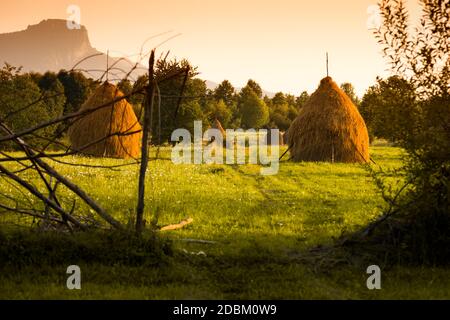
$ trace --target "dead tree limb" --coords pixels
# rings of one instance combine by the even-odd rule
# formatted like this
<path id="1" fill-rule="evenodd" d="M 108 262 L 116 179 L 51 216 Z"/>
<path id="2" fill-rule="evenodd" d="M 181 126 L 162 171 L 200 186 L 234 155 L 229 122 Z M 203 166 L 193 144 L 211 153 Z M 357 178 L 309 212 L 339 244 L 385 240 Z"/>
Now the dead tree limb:
<path id="1" fill-rule="evenodd" d="M 39 213 L 35 210 L 23 209 L 16 207 L 11 207 L 1 204 L 0 203 L 0 208 L 8 212 L 16 212 L 21 214 L 26 215 L 43 220 L 48 220 L 61 224 L 66 224 L 63 220 L 50 216 L 49 217 Z"/>
<path id="2" fill-rule="evenodd" d="M 22 179 L 4 167 L 0 165 L 0 172 L 19 184 L 54 210 L 73 224 L 81 229 L 87 228 L 72 216 L 65 212 L 66 211 L 53 201 L 49 199 L 41 193 L 32 185 Z"/>
<path id="3" fill-rule="evenodd" d="M 177 230 L 182 228 L 190 224 L 194 221 L 192 218 L 187 218 L 181 221 L 181 222 L 177 224 L 173 224 L 165 226 L 160 228 L 160 231 L 168 231 Z"/>
<path id="4" fill-rule="evenodd" d="M 41 159 L 35 157 L 36 155 L 32 149 L 20 138 L 13 139 L 25 150 L 28 157 L 33 158 L 34 163 L 38 166 L 46 171 L 46 173 L 53 177 L 58 181 L 64 185 L 78 196 L 95 211 L 97 212 L 97 214 L 114 227 L 118 229 L 123 229 L 123 226 L 116 220 L 112 217 L 98 204 L 90 197 L 80 188 L 75 184 L 60 174 L 53 168 Z M 0 124 L 11 136 L 15 134 L 4 124 Z M 65 216 L 68 214 L 64 212 Z"/>
<path id="5" fill-rule="evenodd" d="M 136 232 L 141 233 L 143 229 L 143 217 L 145 206 L 145 182 L 146 172 L 148 165 L 148 146 L 151 127 L 151 117 L 153 113 L 153 106 L 155 90 L 154 75 L 155 52 L 153 49 L 149 61 L 149 83 L 147 89 L 147 99 L 144 108 L 144 120 L 141 153 L 141 160 L 139 177 L 138 196 L 138 201 L 136 213 Z"/>

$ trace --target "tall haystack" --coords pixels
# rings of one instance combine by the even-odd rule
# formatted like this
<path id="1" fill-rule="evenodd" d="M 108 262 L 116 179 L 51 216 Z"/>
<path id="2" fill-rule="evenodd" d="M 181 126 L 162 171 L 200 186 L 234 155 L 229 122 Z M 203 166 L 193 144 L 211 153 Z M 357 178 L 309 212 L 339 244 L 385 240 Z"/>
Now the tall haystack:
<path id="1" fill-rule="evenodd" d="M 369 162 L 369 138 L 367 128 L 363 119 L 355 106 L 350 99 L 337 85 L 330 77 L 326 77 L 321 82 L 319 87 L 300 111 L 298 116 L 291 125 L 287 134 L 291 156 L 294 161 L 323 161 L 353 163 L 356 162 Z"/>
<path id="2" fill-rule="evenodd" d="M 131 105 L 124 99 L 113 104 L 113 101 L 125 95 L 115 86 L 106 82 L 96 89 L 92 96 L 83 104 L 80 110 L 84 111 L 96 108 L 107 104 L 111 102 L 111 104 L 89 113 L 78 120 L 69 128 L 69 136 L 73 149 L 83 154 L 101 157 L 122 158 L 137 158 L 140 154 L 140 148 L 142 136 L 142 129 Z"/>

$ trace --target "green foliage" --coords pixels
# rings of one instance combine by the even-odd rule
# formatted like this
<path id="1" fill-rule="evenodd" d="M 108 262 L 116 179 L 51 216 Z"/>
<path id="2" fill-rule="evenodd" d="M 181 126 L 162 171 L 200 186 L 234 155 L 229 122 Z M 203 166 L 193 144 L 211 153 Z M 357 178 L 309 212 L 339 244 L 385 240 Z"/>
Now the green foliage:
<path id="1" fill-rule="evenodd" d="M 357 95 L 356 94 L 354 86 L 350 83 L 346 82 L 341 85 L 341 88 L 358 108 L 358 105 L 359 107 L 360 101 Z"/>
<path id="2" fill-rule="evenodd" d="M 371 240 L 383 239 L 383 251 L 391 251 L 394 259 L 416 264 L 446 265 L 450 264 L 449 246 L 450 242 L 450 125 L 450 59 L 448 59 L 450 31 L 450 10 L 450 0 L 434 1 L 422 1 L 423 9 L 421 24 L 414 36 L 410 35 L 408 24 L 408 13 L 403 0 L 381 0 L 380 9 L 383 19 L 383 25 L 375 33 L 392 65 L 392 69 L 396 74 L 407 78 L 412 85 L 418 98 L 418 107 L 421 115 L 414 131 L 407 123 L 399 129 L 403 132 L 401 144 L 408 154 L 405 167 L 407 185 L 386 198 L 389 205 L 388 218 L 378 225 Z M 409 96 L 403 96 L 408 102 Z"/>
<path id="3" fill-rule="evenodd" d="M 48 111 L 49 119 L 56 118 L 62 115 L 64 110 L 64 106 L 67 99 L 66 99 L 64 87 L 57 77 L 56 73 L 47 72 L 41 77 L 37 83 L 41 91 L 43 97 L 43 101 Z"/>
<path id="4" fill-rule="evenodd" d="M 47 74 L 38 81 L 43 90 L 34 82 L 32 77 L 28 74 L 20 75 L 18 69 L 7 64 L 0 71 L 0 118 L 15 132 L 30 128 L 42 122 L 47 121 L 61 115 L 64 102 L 64 92 L 60 83 L 56 81 L 52 83 L 52 74 Z M 49 126 L 34 133 L 45 138 L 51 138 L 56 129 L 56 126 Z M 36 147 L 46 144 L 45 140 L 39 139 L 33 136 L 26 136 L 25 140 Z M 18 148 L 13 142 L 2 143 L 0 148 L 5 149 Z"/>
<path id="5" fill-rule="evenodd" d="M 187 60 L 183 60 L 179 61 L 175 59 L 169 61 L 164 59 L 156 61 L 155 70 L 155 78 L 160 79 L 170 75 L 181 72 L 179 76 L 165 81 L 159 82 L 159 90 L 161 97 L 160 102 L 161 128 L 159 128 L 159 114 L 158 105 L 159 101 L 156 96 L 152 127 L 154 133 L 153 140 L 155 144 L 161 141 L 161 143 L 167 142 L 170 138 L 172 131 L 178 128 L 185 128 L 189 130 L 193 130 L 194 121 L 201 121 L 207 125 L 207 119 L 204 113 L 206 103 L 207 91 L 205 81 L 193 77 L 197 75 L 196 67 L 191 66 Z M 188 68 L 189 70 L 186 80 L 184 71 Z M 183 99 L 179 98 L 183 90 Z M 161 132 L 161 140 L 158 133 Z"/>
<path id="6" fill-rule="evenodd" d="M 229 108 L 233 108 L 237 101 L 237 97 L 236 94 L 235 89 L 232 85 L 228 80 L 224 80 L 223 82 L 219 84 L 217 88 L 214 90 L 213 94 L 214 100 L 218 101 L 222 100 Z"/>
<path id="7" fill-rule="evenodd" d="M 226 105 L 227 109 L 226 111 L 223 107 L 221 105 L 219 113 L 222 114 L 218 117 L 225 128 L 240 128 L 241 122 L 240 115 L 238 111 L 238 95 L 236 94 L 236 90 L 228 80 L 224 80 L 223 82 L 219 84 L 217 88 L 212 92 L 212 97 L 214 101 L 212 104 L 213 105 L 222 101 Z M 228 120 L 228 113 L 231 113 L 231 116 Z M 212 107 L 211 106 L 207 106 L 207 109 Z"/>
<path id="8" fill-rule="evenodd" d="M 208 120 L 205 111 L 206 100 L 207 92 L 207 88 L 204 80 L 196 78 L 187 80 L 185 91 L 185 96 L 189 97 L 183 100 L 180 106 L 178 116 L 176 120 L 177 128 L 186 128 L 193 134 L 194 121 L 201 121 L 204 126 L 208 125 Z"/>
<path id="9" fill-rule="evenodd" d="M 209 123 L 207 118 L 206 118 L 199 101 L 195 100 L 191 100 L 183 103 L 179 111 L 177 118 L 177 123 L 179 126 L 179 128 L 183 128 L 189 130 L 192 135 L 194 134 L 194 121 L 201 121 L 204 127 Z"/>
<path id="10" fill-rule="evenodd" d="M 61 70 L 57 75 L 57 77 L 64 87 L 64 91 L 66 96 L 66 102 L 64 108 L 64 114 L 66 114 L 78 111 L 83 103 L 84 103 L 93 91 L 97 83 L 94 81 L 85 77 L 81 72 L 73 71 L 67 72 L 69 71 Z"/>
<path id="11" fill-rule="evenodd" d="M 287 117 L 291 120 L 291 123 L 298 115 L 299 111 L 296 106 L 292 105 L 289 105 Z"/>
<path id="12" fill-rule="evenodd" d="M 133 95 L 129 100 L 129 101 L 132 105 L 136 115 L 141 122 L 142 124 L 144 114 L 143 113 L 143 108 L 145 101 L 145 94 L 141 92 Z M 132 88 L 131 91 L 136 91 L 139 87 L 139 89 L 144 87 L 147 82 L 148 84 L 148 79 L 147 75 L 145 75 L 138 77 L 138 79 L 132 84 Z M 125 89 L 128 90 L 126 83 L 125 85 Z"/>
<path id="13" fill-rule="evenodd" d="M 262 127 L 269 122 L 269 110 L 267 106 L 263 100 L 256 94 L 250 86 L 247 86 L 242 89 L 240 94 L 238 106 L 241 117 L 241 125 L 245 128 L 253 128 L 257 129 Z"/>
<path id="14" fill-rule="evenodd" d="M 233 114 L 232 115 L 232 110 L 226 105 L 224 101 L 220 99 L 219 101 L 209 101 L 206 106 L 206 110 L 205 111 L 208 118 L 211 123 L 216 119 L 219 120 L 223 127 L 225 129 L 229 128 L 229 126 L 231 122 Z"/>
<path id="15" fill-rule="evenodd" d="M 251 79 L 249 80 L 248 81 L 246 87 L 250 88 L 256 94 L 259 99 L 263 98 L 263 92 L 261 86 L 255 81 Z"/>
<path id="16" fill-rule="evenodd" d="M 277 112 L 273 112 L 270 117 L 271 121 L 271 127 L 280 129 L 282 131 L 286 131 L 290 126 L 292 122 L 291 120 L 286 117 L 283 113 L 279 112 L 275 111 Z"/>
<path id="17" fill-rule="evenodd" d="M 272 124 L 277 128 L 284 131 L 288 129 L 290 126 L 292 121 L 288 118 L 289 110 L 289 106 L 286 102 L 281 104 L 273 104 L 271 109 L 270 118 Z"/>
<path id="18" fill-rule="evenodd" d="M 279 92 L 275 94 L 275 95 L 271 100 L 271 104 L 276 105 L 283 105 L 287 104 L 287 100 L 285 96 L 282 92 Z"/>
<path id="19" fill-rule="evenodd" d="M 146 192 L 146 220 L 150 222 L 155 212 L 159 212 L 161 226 L 176 223 L 189 216 L 195 221 L 181 230 L 170 232 L 159 232 L 155 246 L 136 243 L 125 236 L 111 235 L 106 231 L 95 234 L 54 235 L 47 233 L 18 236 L 4 234 L 0 241 L 0 298 L 5 299 L 214 299 L 433 299 L 450 299 L 448 269 L 424 267 L 399 267 L 387 270 L 378 259 L 383 271 L 382 290 L 367 290 L 366 283 L 367 278 L 366 269 L 374 260 L 353 265 L 345 262 L 350 258 L 329 261 L 320 250 L 309 250 L 320 245 L 325 248 L 345 230 L 353 232 L 381 214 L 377 208 L 384 203 L 363 166 L 355 164 L 303 163 L 281 162 L 279 175 L 261 177 L 258 166 L 200 165 L 174 165 L 170 160 L 170 148 L 162 147 L 161 159 L 150 163 Z M 135 205 L 137 166 L 124 167 L 114 171 L 94 168 L 66 166 L 54 163 L 57 170 L 70 177 L 116 218 L 126 224 Z M 372 157 L 382 168 L 399 168 L 405 154 L 399 148 L 375 147 L 372 151 Z M 82 270 L 82 290 L 69 291 L 66 287 L 66 266 L 78 263 Z M 66 161 L 76 164 L 82 163 L 103 166 L 125 164 L 125 160 L 67 157 Z M 0 218 L 1 223 L 18 223 L 29 226 L 33 219 L 9 218 L 3 213 Z M 166 239 L 172 239 L 168 254 L 159 259 L 160 245 L 166 244 Z M 0 192 L 14 196 L 19 193 L 5 184 L 0 184 Z M 184 239 L 202 239 L 216 242 L 212 244 L 188 243 Z M 71 204 L 71 198 L 65 188 L 58 188 L 59 194 Z M 88 208 L 77 202 L 76 209 L 77 214 L 88 214 Z M 9 258 L 14 259 L 20 267 L 6 264 Z M 151 148 L 151 159 L 155 158 L 156 148 Z M 1 249 L 6 235 L 8 248 Z M 36 177 L 33 183 L 38 183 L 37 173 L 28 172 Z M 84 259 L 71 259 L 73 255 Z"/>
<path id="20" fill-rule="evenodd" d="M 283 131 L 288 130 L 292 122 L 298 115 L 298 110 L 296 106 L 296 98 L 291 95 L 286 95 L 280 92 L 270 99 L 266 96 L 264 100 L 269 107 L 270 115 L 270 122 L 269 126 L 272 128 L 277 128 Z"/>
<path id="21" fill-rule="evenodd" d="M 359 109 L 368 127 L 369 133 L 372 141 L 374 137 L 383 138 L 398 143 L 404 141 L 416 133 L 421 116 L 414 87 L 406 80 L 397 76 L 392 76 L 386 80 L 378 79 L 377 84 L 369 88 L 363 98 Z"/>
<path id="22" fill-rule="evenodd" d="M 300 96 L 296 98 L 295 104 L 297 108 L 297 109 L 301 109 L 308 100 L 310 96 L 309 95 L 306 91 L 303 91 L 300 95 Z"/>
<path id="23" fill-rule="evenodd" d="M 118 89 L 125 95 L 129 95 L 132 91 L 133 89 L 133 85 L 129 79 L 122 79 L 117 85 Z M 130 103 L 132 102 L 130 101 L 129 101 Z"/>
<path id="24" fill-rule="evenodd" d="M 140 81 L 147 81 L 147 76 L 141 76 L 134 84 L 128 79 L 122 79 L 117 85 L 118 89 L 126 96 L 130 95 L 136 87 L 137 85 L 141 85 L 143 83 Z M 144 100 L 144 94 L 135 94 L 130 96 L 127 100 L 132 106 L 135 113 L 139 120 L 142 121 L 143 119 L 143 110 L 142 108 Z"/>

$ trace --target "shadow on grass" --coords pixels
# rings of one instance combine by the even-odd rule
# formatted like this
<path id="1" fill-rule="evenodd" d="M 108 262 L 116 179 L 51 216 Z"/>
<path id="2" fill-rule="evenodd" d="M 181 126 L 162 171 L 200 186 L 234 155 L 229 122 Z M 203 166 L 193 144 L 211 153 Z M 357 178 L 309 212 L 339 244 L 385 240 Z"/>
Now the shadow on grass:
<path id="1" fill-rule="evenodd" d="M 382 261 L 372 261 L 360 253 L 350 257 L 348 252 L 334 251 L 324 247 L 305 245 L 302 237 L 269 234 L 254 232 L 250 234 L 239 232 L 232 234 L 227 243 L 220 241 L 214 244 L 187 243 L 176 241 L 169 247 L 167 240 L 168 236 L 155 238 L 147 236 L 140 240 L 126 235 L 109 233 L 66 235 L 45 234 L 27 231 L 22 231 L 15 233 L 3 232 L 0 247 L 1 257 L 0 298 L 5 299 L 193 299 L 376 299 L 386 297 L 409 298 L 446 298 L 445 289 L 450 284 L 444 270 L 433 270 L 433 274 L 425 270 L 385 270 Z M 365 285 L 367 277 L 366 271 L 367 265 L 379 263 L 387 279 L 384 292 L 370 292 Z M 71 291 L 66 288 L 66 267 L 77 263 L 82 271 L 82 291 Z M 438 281 L 435 288 L 425 285 L 431 281 Z"/>

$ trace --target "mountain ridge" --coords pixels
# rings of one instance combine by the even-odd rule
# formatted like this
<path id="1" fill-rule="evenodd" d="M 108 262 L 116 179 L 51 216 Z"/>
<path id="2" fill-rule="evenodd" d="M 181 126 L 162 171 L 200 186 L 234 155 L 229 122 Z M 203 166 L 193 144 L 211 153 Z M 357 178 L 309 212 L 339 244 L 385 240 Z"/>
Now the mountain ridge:
<path id="1" fill-rule="evenodd" d="M 86 74 L 94 78 L 97 78 L 104 74 L 107 65 L 114 66 L 110 73 L 113 77 L 122 78 L 126 73 L 132 69 L 135 64 L 127 59 L 108 56 L 92 46 L 89 37 L 87 28 L 81 25 L 79 29 L 68 29 L 66 20 L 58 19 L 46 19 L 35 25 L 30 25 L 23 30 L 0 34 L 0 62 L 2 65 L 6 62 L 17 67 L 21 66 L 24 72 L 38 72 L 43 73 L 49 71 L 70 70 L 78 64 L 77 69 L 83 70 Z M 130 77 L 136 77 L 145 73 L 142 66 L 138 66 L 139 69 L 133 71 Z"/>
<path id="2" fill-rule="evenodd" d="M 136 64 L 128 59 L 109 56 L 93 47 L 90 41 L 88 29 L 81 24 L 80 29 L 68 29 L 67 20 L 59 19 L 45 19 L 37 24 L 28 25 L 27 29 L 0 34 L 0 69 L 5 62 L 17 67 L 22 67 L 22 72 L 35 72 L 44 73 L 48 71 L 58 72 L 63 69 L 70 70 L 86 57 L 93 56 L 78 65 L 77 69 L 84 70 L 85 75 L 96 79 L 102 77 L 107 67 L 115 65 L 108 75 L 108 79 L 113 82 L 118 81 L 124 77 Z M 136 69 L 130 75 L 130 80 L 136 80 L 139 76 L 147 73 L 147 67 L 138 64 Z M 205 80 L 208 89 L 213 90 L 220 84 L 213 81 Z M 273 98 L 274 93 L 263 90 L 263 94 Z M 237 92 L 242 88 L 236 87 Z"/>

